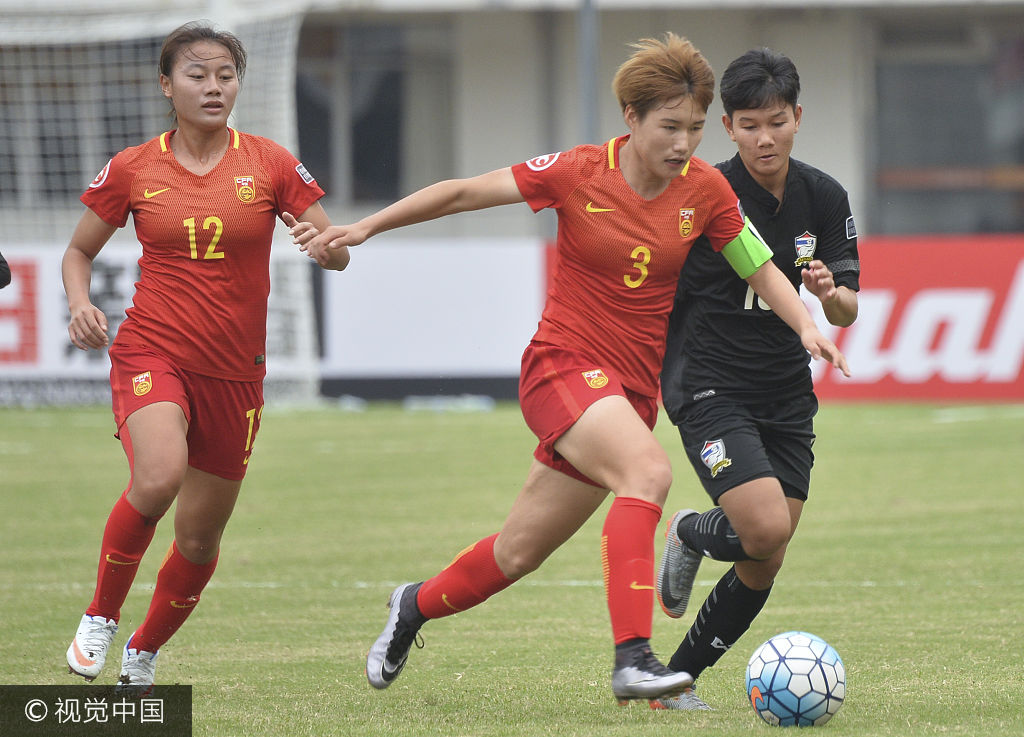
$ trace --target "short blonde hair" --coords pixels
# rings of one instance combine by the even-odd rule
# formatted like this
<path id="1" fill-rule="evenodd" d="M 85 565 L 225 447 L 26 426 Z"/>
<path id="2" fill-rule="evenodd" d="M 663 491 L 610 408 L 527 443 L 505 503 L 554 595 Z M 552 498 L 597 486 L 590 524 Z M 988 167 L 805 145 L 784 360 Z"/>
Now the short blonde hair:
<path id="1" fill-rule="evenodd" d="M 631 44 L 635 51 L 618 69 L 611 85 L 623 111 L 630 104 L 642 119 L 651 110 L 675 98 L 690 97 L 706 111 L 714 98 L 714 73 L 709 63 L 697 48 L 685 38 L 668 31 L 663 40 L 647 38 Z"/>

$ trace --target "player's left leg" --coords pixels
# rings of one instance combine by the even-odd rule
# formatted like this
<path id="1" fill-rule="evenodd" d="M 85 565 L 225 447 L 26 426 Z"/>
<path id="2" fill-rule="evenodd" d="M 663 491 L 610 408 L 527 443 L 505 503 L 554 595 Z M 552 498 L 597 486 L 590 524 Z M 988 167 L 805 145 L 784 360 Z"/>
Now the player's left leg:
<path id="1" fill-rule="evenodd" d="M 750 558 L 737 561 L 722 577 L 702 605 L 692 625 L 669 662 L 669 668 L 689 672 L 695 679 L 705 670 L 711 667 L 740 639 L 763 608 L 769 597 L 774 579 L 782 564 L 788 543 L 783 543 L 768 558 L 761 560 Z M 727 499 L 725 494 L 721 500 L 723 509 L 734 510 L 737 506 L 756 505 L 756 501 L 761 495 L 755 492 L 744 496 L 738 486 L 739 494 Z M 665 700 L 660 704 L 661 708 L 680 709 L 703 709 L 707 705 L 698 699 L 685 698 L 677 700 Z M 803 504 L 802 500 L 785 498 L 782 503 L 788 508 L 791 522 L 788 540 L 799 522 Z"/>
<path id="2" fill-rule="evenodd" d="M 653 654 L 649 644 L 654 596 L 654 537 L 671 480 L 671 467 L 666 453 L 651 431 L 650 403 L 642 397 L 607 396 L 590 405 L 577 421 L 555 444 L 555 449 L 581 473 L 615 493 L 616 497 L 607 514 L 602 533 L 602 562 L 616 653 L 611 689 L 620 703 L 633 699 L 652 698 L 679 693 L 693 681 L 688 674 L 669 671 Z"/>
<path id="3" fill-rule="evenodd" d="M 569 476 L 535 460 L 500 532 L 478 541 L 459 552 L 448 566 L 424 582 L 403 584 L 394 590 L 388 600 L 389 616 L 384 629 L 369 651 L 366 668 L 367 677 L 373 687 L 384 690 L 401 674 L 420 628 L 429 619 L 441 618 L 475 607 L 535 569 L 555 550 L 573 535 L 607 497 L 607 491 Z"/>
<path id="4" fill-rule="evenodd" d="M 190 467 L 178 495 L 175 517 L 175 537 L 159 569 L 156 585 L 146 617 L 125 646 L 119 688 L 144 692 L 153 686 L 156 654 L 193 612 L 216 567 L 221 537 L 231 514 L 241 486 L 241 480 L 227 479 Z"/>
<path id="5" fill-rule="evenodd" d="M 153 687 L 156 657 L 160 649 L 182 625 L 194 610 L 216 567 L 221 536 L 233 509 L 242 481 L 227 479 L 190 467 L 178 496 L 175 514 L 175 537 L 158 572 L 156 585 L 146 617 L 125 646 L 118 689 L 144 693 Z"/>
<path id="6" fill-rule="evenodd" d="M 709 413 L 712 421 L 730 430 L 702 427 L 698 438 L 717 438 L 727 462 L 721 464 L 717 475 L 710 471 L 691 446 L 687 448 L 694 466 L 718 506 L 701 514 L 690 514 L 675 520 L 677 536 L 687 551 L 735 564 L 718 582 L 668 665 L 673 668 L 684 669 L 696 676 L 712 665 L 744 634 L 765 604 L 801 516 L 813 462 L 813 417 L 818 405 L 813 395 L 794 401 L 747 408 L 722 404 L 721 414 Z M 694 447 L 705 447 L 708 441 L 702 440 Z"/>
<path id="7" fill-rule="evenodd" d="M 766 558 L 761 560 L 751 558 L 735 561 L 733 567 L 721 578 L 703 604 L 693 624 L 668 665 L 673 668 L 684 669 L 695 676 L 714 664 L 746 631 L 767 600 L 775 577 L 783 562 L 787 546 L 785 541 Z M 725 494 L 720 500 L 729 515 L 738 507 L 757 504 L 756 500 L 764 497 L 763 488 L 770 484 L 760 483 L 762 494 L 754 489 L 740 487 Z M 790 519 L 786 536 L 787 542 L 798 524 L 803 504 L 801 500 L 784 498 L 779 489 L 778 496 Z M 753 486 L 756 482 L 752 482 L 745 487 Z"/>

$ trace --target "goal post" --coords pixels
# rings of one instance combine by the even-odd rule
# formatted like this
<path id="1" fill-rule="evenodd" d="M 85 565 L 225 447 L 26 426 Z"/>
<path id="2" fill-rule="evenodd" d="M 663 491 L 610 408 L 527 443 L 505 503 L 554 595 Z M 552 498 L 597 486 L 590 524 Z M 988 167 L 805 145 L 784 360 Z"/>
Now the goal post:
<path id="1" fill-rule="evenodd" d="M 83 208 L 78 198 L 109 158 L 125 147 L 138 145 L 172 126 L 168 103 L 159 89 L 157 64 L 162 41 L 171 30 L 192 20 L 205 20 L 238 36 L 248 52 L 247 68 L 230 125 L 272 139 L 298 155 L 295 98 L 296 52 L 305 3 L 223 0 L 167 3 L 156 0 L 37 0 L 32 4 L 0 0 L 0 219 L 0 252 L 28 245 L 40 249 L 64 249 Z M 293 249 L 282 224 L 275 240 L 268 325 L 268 396 L 310 400 L 319 394 L 318 350 L 313 309 L 312 267 L 307 259 L 288 252 Z M 24 375 L 52 381 L 48 366 L 24 366 Z M 117 231 L 111 244 L 135 244 L 132 226 Z M 6 361 L 0 344 L 0 382 L 20 369 Z M 53 298 L 47 285 L 42 285 L 48 300 Z"/>

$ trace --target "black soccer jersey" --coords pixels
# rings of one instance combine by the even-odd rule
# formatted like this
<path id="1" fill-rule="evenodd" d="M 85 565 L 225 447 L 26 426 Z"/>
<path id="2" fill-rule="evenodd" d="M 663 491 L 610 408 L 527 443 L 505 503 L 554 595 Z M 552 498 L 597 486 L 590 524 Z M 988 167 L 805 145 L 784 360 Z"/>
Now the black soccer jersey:
<path id="1" fill-rule="evenodd" d="M 728 396 L 745 400 L 783 399 L 813 390 L 809 366 L 810 357 L 796 334 L 759 299 L 747 282 L 738 277 L 722 255 L 697 243 L 682 270 L 670 323 L 661 380 L 664 405 L 672 421 L 678 423 L 683 406 L 714 396 Z M 738 195 L 744 212 L 774 252 L 773 261 L 798 290 L 801 284 L 800 270 L 811 260 L 821 259 L 833 273 L 835 284 L 859 291 L 859 262 L 856 230 L 846 191 L 835 179 L 815 168 L 791 158 L 781 209 L 777 199 L 754 180 L 738 155 L 717 165 Z"/>

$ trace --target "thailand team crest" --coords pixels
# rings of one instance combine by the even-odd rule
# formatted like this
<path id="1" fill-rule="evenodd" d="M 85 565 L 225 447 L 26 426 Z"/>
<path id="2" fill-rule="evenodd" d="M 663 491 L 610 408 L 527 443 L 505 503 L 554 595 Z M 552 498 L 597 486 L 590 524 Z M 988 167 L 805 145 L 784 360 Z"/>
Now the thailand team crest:
<path id="1" fill-rule="evenodd" d="M 609 379 L 603 372 L 601 369 L 595 369 L 593 370 L 583 371 L 582 375 L 590 388 L 597 389 L 603 388 L 609 383 Z"/>
<path id="2" fill-rule="evenodd" d="M 150 371 L 147 371 L 133 377 L 132 376 L 133 391 L 136 396 L 143 396 L 153 389 L 153 383 Z"/>
<path id="3" fill-rule="evenodd" d="M 679 211 L 679 232 L 682 237 L 689 237 L 693 230 L 695 211 L 693 208 L 681 208 Z"/>
<path id="4" fill-rule="evenodd" d="M 252 202 L 255 198 L 254 178 L 251 176 L 239 176 L 234 178 L 236 194 L 241 202 L 245 203 Z"/>
<path id="5" fill-rule="evenodd" d="M 813 260 L 817 242 L 817 237 L 806 230 L 802 235 L 796 237 L 794 241 L 796 255 L 795 266 L 799 267 L 807 264 Z"/>
<path id="6" fill-rule="evenodd" d="M 732 465 L 732 460 L 726 456 L 726 450 L 724 441 L 720 439 L 705 442 L 705 443 L 700 455 L 701 459 L 704 464 L 711 472 L 712 478 L 715 478 L 724 469 Z"/>

